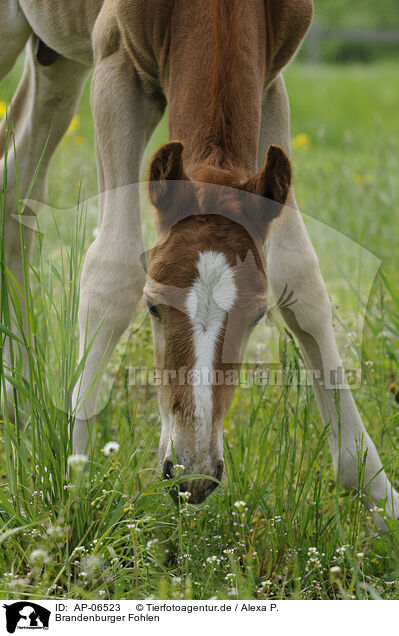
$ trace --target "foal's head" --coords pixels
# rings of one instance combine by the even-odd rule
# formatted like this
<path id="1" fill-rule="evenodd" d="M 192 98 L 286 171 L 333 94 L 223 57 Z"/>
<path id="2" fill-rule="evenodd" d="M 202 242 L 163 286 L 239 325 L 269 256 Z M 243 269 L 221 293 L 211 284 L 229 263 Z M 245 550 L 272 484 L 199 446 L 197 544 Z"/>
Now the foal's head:
<path id="1" fill-rule="evenodd" d="M 271 220 L 277 216 L 286 200 L 291 180 L 290 163 L 281 148 L 270 146 L 262 171 L 250 178 L 239 171 L 227 171 L 208 167 L 192 171 L 192 182 L 184 172 L 181 143 L 172 142 L 160 149 L 154 157 L 150 171 L 150 197 L 156 209 L 157 242 L 152 251 L 144 297 L 151 315 L 156 367 L 159 372 L 158 396 L 162 420 L 160 455 L 165 479 L 174 475 L 173 460 L 182 467 L 181 474 L 203 474 L 220 481 L 223 470 L 223 420 L 231 404 L 240 366 L 251 331 L 267 312 L 267 283 L 263 247 Z M 179 488 L 190 492 L 191 503 L 202 503 L 219 482 L 204 478 L 187 481 Z"/>

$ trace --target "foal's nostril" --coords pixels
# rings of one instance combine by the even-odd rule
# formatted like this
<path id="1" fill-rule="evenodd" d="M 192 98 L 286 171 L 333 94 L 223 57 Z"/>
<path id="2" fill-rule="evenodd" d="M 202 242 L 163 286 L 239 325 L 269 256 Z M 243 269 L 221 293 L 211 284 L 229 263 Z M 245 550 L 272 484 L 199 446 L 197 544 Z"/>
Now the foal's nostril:
<path id="1" fill-rule="evenodd" d="M 203 501 L 217 488 L 218 484 L 215 480 L 203 491 L 201 501 Z M 224 464 L 223 460 L 219 460 L 217 463 L 216 468 L 215 479 L 219 481 L 220 483 L 222 476 L 223 472 Z"/>
<path id="2" fill-rule="evenodd" d="M 167 460 L 164 462 L 163 469 L 163 475 L 164 479 L 172 479 L 174 476 L 173 463 L 171 460 Z"/>
<path id="3" fill-rule="evenodd" d="M 217 487 L 222 478 L 224 466 L 223 460 L 218 460 L 214 469 L 214 480 L 207 479 L 205 480 L 196 480 L 188 482 L 169 488 L 169 492 L 176 503 L 179 501 L 179 492 L 182 493 L 186 492 L 190 493 L 189 502 L 193 504 L 201 504 Z M 163 466 L 163 475 L 164 479 L 171 479 L 175 477 L 173 462 L 169 459 L 165 459 Z"/>

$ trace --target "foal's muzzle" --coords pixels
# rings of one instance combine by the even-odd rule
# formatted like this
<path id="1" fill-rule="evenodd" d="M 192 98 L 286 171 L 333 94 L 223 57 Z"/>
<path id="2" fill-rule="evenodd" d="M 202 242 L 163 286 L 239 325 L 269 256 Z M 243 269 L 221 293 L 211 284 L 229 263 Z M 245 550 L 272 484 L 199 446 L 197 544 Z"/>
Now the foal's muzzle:
<path id="1" fill-rule="evenodd" d="M 214 480 L 208 479 L 194 479 L 180 484 L 171 488 L 170 493 L 173 499 L 178 500 L 179 493 L 189 492 L 190 494 L 189 503 L 195 504 L 199 504 L 205 501 L 208 496 L 215 490 L 221 480 L 223 473 L 224 464 L 223 460 L 217 460 L 214 473 Z M 165 460 L 163 467 L 163 475 L 164 479 L 171 479 L 175 477 L 173 463 L 171 460 Z"/>

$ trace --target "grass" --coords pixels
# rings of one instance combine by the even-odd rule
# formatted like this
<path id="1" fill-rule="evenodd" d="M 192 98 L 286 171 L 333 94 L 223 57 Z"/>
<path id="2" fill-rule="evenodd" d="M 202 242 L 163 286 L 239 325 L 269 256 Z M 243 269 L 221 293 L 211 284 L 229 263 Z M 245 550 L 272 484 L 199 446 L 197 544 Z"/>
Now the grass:
<path id="1" fill-rule="evenodd" d="M 111 395 L 95 426 L 95 450 L 89 462 L 68 466 L 68 408 L 72 387 L 77 378 L 76 341 L 76 308 L 82 257 L 96 223 L 89 214 L 84 232 L 85 206 L 80 203 L 68 241 L 58 241 L 58 226 L 50 213 L 43 221 L 53 249 L 51 264 L 37 245 L 31 273 L 32 293 L 27 295 L 29 326 L 25 336 L 29 344 L 29 378 L 23 378 L 17 359 L 11 376 L 22 429 L 11 424 L 7 411 L 2 414 L 0 461 L 0 597 L 5 598 L 229 598 L 367 598 L 399 598 L 397 523 L 391 522 L 389 532 L 381 537 L 355 494 L 343 493 L 335 483 L 326 437 L 310 387 L 240 388 L 224 424 L 226 472 L 222 485 L 202 506 L 174 506 L 159 475 L 157 449 L 160 422 L 154 389 L 129 385 L 129 366 L 153 366 L 150 323 L 141 309 L 110 363 L 117 376 Z M 297 194 L 301 209 L 351 238 L 350 251 L 358 244 L 382 260 L 383 266 L 370 295 L 351 300 L 365 306 L 364 331 L 345 343 L 362 367 L 364 383 L 354 394 L 362 415 L 396 484 L 399 413 L 397 397 L 399 314 L 397 241 L 399 220 L 393 213 L 398 197 L 398 122 L 395 108 L 399 82 L 395 66 L 309 68 L 294 64 L 285 74 L 292 104 L 292 131 Z M 96 192 L 96 182 L 91 119 L 86 88 L 78 115 L 58 150 L 50 172 L 49 203 L 66 209 Z M 0 282 L 2 339 L 11 323 L 5 290 L 14 285 L 2 267 Z M 291 337 L 283 336 L 281 344 L 286 374 L 294 372 L 300 356 Z M 0 100 L 9 100 L 21 69 L 16 68 L 0 87 Z M 146 158 L 167 136 L 164 120 L 152 139 Z M 323 252 L 323 230 L 314 236 L 319 243 L 321 262 L 327 274 L 333 259 Z M 144 227 L 149 241 L 153 232 L 148 210 L 144 210 Z M 116 453 L 100 452 L 111 439 L 120 445 Z M 336 322 L 340 321 L 340 285 L 335 291 Z M 5 246 L 0 224 L 0 252 Z"/>

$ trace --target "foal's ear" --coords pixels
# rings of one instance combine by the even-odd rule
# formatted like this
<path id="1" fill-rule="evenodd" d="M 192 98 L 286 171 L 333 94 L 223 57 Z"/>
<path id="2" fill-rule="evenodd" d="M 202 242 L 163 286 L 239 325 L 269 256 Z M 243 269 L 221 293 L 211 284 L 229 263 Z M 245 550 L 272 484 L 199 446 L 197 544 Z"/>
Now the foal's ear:
<path id="1" fill-rule="evenodd" d="M 149 191 L 150 199 L 157 212 L 155 220 L 158 231 L 167 231 L 180 220 L 189 215 L 193 208 L 195 199 L 193 186 L 183 167 L 183 143 L 176 141 L 172 141 L 161 147 L 155 154 L 152 160 L 149 173 Z"/>
<path id="2" fill-rule="evenodd" d="M 184 171 L 182 155 L 183 151 L 183 143 L 176 141 L 172 141 L 161 147 L 154 155 L 150 166 L 149 177 L 149 192 L 151 201 L 156 208 L 161 209 L 169 204 L 168 200 L 174 188 L 174 184 L 168 184 L 167 181 L 184 181 L 188 179 Z"/>
<path id="3" fill-rule="evenodd" d="M 247 211 L 247 222 L 251 224 L 254 232 L 263 242 L 265 241 L 270 227 L 271 221 L 280 215 L 288 196 L 292 179 L 292 173 L 290 161 L 284 151 L 278 146 L 274 145 L 270 145 L 268 149 L 262 169 L 245 183 L 241 188 L 246 192 L 257 195 L 256 200 L 248 203 L 245 207 Z"/>
<path id="4" fill-rule="evenodd" d="M 292 173 L 290 160 L 282 149 L 278 146 L 274 145 L 270 145 L 268 149 L 262 169 L 253 177 L 247 182 L 243 188 L 247 191 L 278 203 L 284 205 L 287 199 L 292 179 Z"/>

